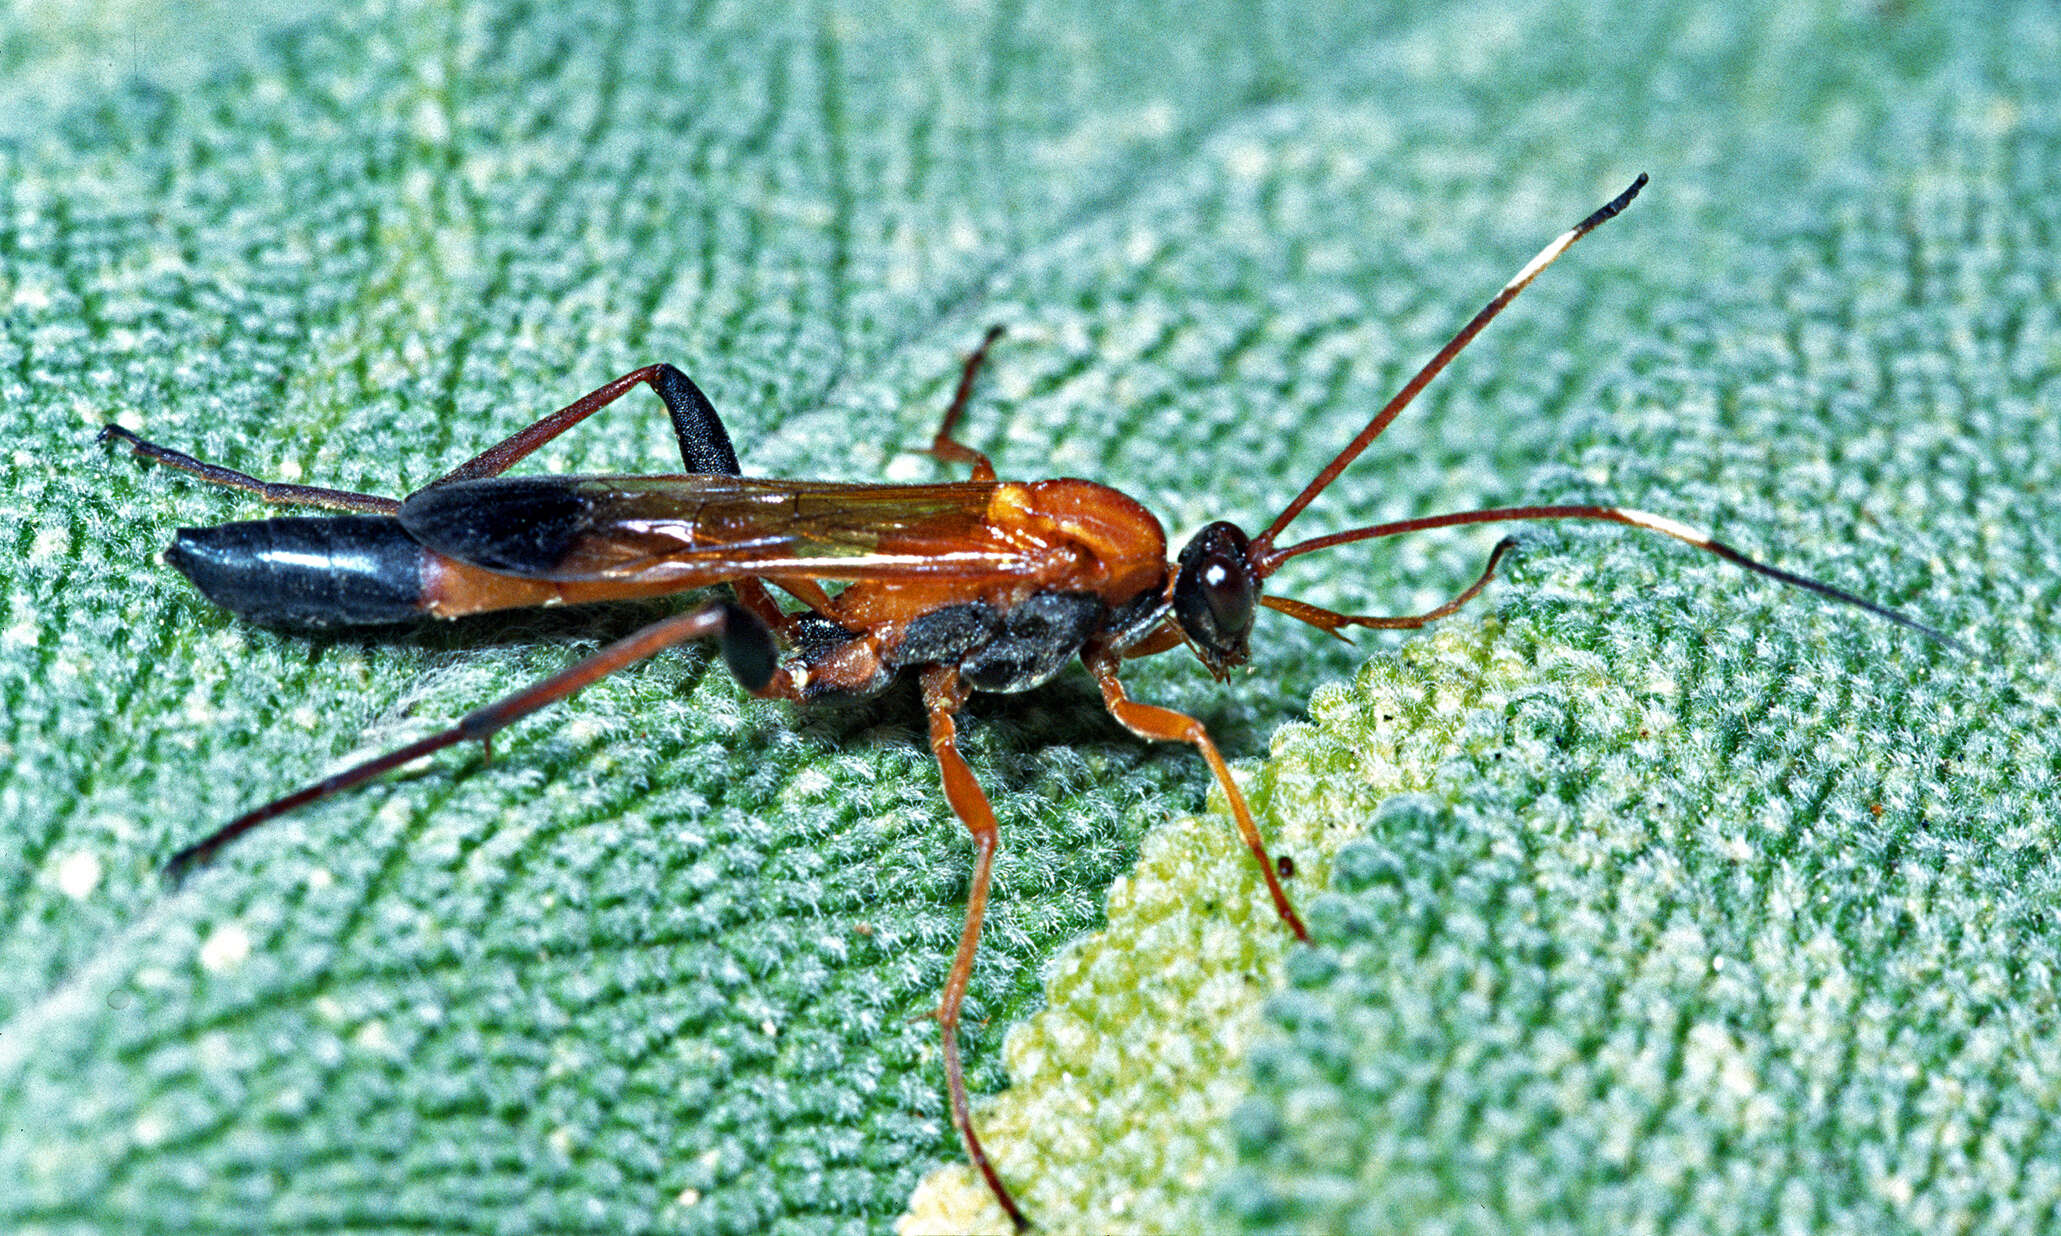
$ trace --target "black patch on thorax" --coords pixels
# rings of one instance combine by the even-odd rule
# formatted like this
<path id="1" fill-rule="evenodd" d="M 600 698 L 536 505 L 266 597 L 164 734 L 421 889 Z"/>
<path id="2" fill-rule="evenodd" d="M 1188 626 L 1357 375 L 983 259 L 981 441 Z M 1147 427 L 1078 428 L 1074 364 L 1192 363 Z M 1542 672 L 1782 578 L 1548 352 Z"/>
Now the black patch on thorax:
<path id="1" fill-rule="evenodd" d="M 907 624 L 899 641 L 885 659 L 896 668 L 930 664 L 957 665 L 970 653 L 991 641 L 1002 627 L 1002 618 L 996 609 L 983 601 L 941 607 L 919 616 Z"/>
<path id="2" fill-rule="evenodd" d="M 1056 674 L 1098 629 L 1109 611 L 1098 595 L 1081 592 L 1039 592 L 1003 614 L 999 628 L 987 642 L 964 655 L 957 666 L 962 680 L 973 689 L 992 692 L 1019 692 L 1038 686 Z"/>

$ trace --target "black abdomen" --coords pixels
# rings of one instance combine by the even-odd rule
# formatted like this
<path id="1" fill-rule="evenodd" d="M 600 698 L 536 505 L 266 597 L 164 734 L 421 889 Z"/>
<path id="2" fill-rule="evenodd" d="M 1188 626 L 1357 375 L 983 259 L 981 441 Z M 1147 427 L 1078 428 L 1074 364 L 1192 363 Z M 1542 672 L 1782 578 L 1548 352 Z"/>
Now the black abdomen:
<path id="1" fill-rule="evenodd" d="M 270 519 L 179 530 L 164 557 L 210 600 L 248 620 L 267 625 L 312 628 L 386 624 L 419 618 L 423 613 L 423 571 L 428 552 L 390 516 L 335 516 Z"/>

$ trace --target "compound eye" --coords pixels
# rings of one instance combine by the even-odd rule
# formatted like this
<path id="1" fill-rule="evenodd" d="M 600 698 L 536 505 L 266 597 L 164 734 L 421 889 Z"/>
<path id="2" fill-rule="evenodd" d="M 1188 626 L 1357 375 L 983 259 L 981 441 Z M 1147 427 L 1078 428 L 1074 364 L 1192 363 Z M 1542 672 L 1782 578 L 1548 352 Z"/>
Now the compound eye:
<path id="1" fill-rule="evenodd" d="M 1254 606 L 1253 588 L 1242 561 L 1223 557 L 1212 557 L 1203 563 L 1199 575 L 1203 595 L 1216 626 L 1228 635 L 1248 632 L 1253 623 Z"/>
<path id="2" fill-rule="evenodd" d="M 1257 589 L 1248 561 L 1247 537 L 1232 524 L 1217 522 L 1204 527 L 1181 553 L 1172 601 L 1176 620 L 1192 641 L 1218 664 L 1242 664 L 1255 612 Z"/>

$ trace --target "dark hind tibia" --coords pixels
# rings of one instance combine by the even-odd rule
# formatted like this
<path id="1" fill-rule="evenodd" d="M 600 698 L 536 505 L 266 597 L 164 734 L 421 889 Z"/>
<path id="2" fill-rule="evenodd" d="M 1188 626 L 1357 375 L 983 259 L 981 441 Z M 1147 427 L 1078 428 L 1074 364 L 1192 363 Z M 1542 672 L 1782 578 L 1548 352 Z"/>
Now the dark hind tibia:
<path id="1" fill-rule="evenodd" d="M 651 367 L 656 371 L 651 383 L 667 406 L 687 472 L 696 474 L 741 476 L 741 466 L 733 445 L 713 405 L 696 385 L 680 370 L 668 363 Z"/>
<path id="2" fill-rule="evenodd" d="M 308 629 L 389 624 L 422 617 L 426 550 L 391 516 L 333 516 L 237 522 L 203 528 L 179 529 L 164 558 L 211 601 L 249 621 L 267 625 Z"/>
<path id="3" fill-rule="evenodd" d="M 719 647 L 726 666 L 734 678 L 746 691 L 756 694 L 765 692 L 773 680 L 778 669 L 779 648 L 771 630 L 759 616 L 741 604 L 727 604 L 723 606 L 725 618 L 720 634 Z"/>
<path id="4" fill-rule="evenodd" d="M 649 384 L 666 404 L 686 470 L 692 474 L 741 476 L 741 467 L 729 437 L 710 401 L 683 372 L 668 363 L 646 366 L 614 380 L 522 430 L 448 472 L 433 484 L 498 476 L 515 463 L 643 382 Z"/>

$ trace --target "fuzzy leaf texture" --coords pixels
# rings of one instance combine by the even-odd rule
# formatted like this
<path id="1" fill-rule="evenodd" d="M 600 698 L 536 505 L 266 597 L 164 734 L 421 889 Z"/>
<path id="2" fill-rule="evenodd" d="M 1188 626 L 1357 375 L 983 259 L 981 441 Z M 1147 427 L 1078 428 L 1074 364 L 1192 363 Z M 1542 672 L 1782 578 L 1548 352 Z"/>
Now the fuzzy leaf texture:
<path id="1" fill-rule="evenodd" d="M 971 849 L 944 807 L 911 697 L 806 713 L 746 699 L 700 648 L 656 659 L 503 734 L 269 825 L 175 894 L 156 875 L 165 856 L 241 810 L 429 730 L 669 610 L 655 603 L 306 638 L 238 624 L 156 559 L 174 529 L 273 512 L 90 442 L 106 420 L 259 475 L 398 495 L 619 372 L 670 359 L 712 395 L 753 474 L 905 481 L 951 474 L 919 454 L 981 329 L 1008 325 L 965 428 L 1007 476 L 1086 475 L 1134 493 L 1181 539 L 1210 517 L 1261 526 L 1443 338 L 1545 240 L 1645 170 L 1647 196 L 1549 272 L 1297 527 L 1303 533 L 1480 504 L 1616 500 L 1666 514 L 1957 633 L 1965 655 L 1624 528 L 1534 527 L 1489 595 L 1437 632 L 1343 644 L 1265 614 L 1253 673 L 1220 687 L 1179 654 L 1133 665 L 1134 694 L 1202 716 L 1244 772 L 1318 939 L 1292 950 L 1193 753 L 1145 746 L 1108 721 L 1083 676 L 971 708 L 966 744 L 1005 834 L 965 1049 L 991 1149 L 1050 1231 L 2031 1231 L 2061 1207 L 2054 847 L 2061 353 L 2061 26 L 2047 4 L 829 4 L 391 5 L 316 17 L 272 3 L 14 7 L 0 31 L 0 1148 L 0 1226 L 12 1231 L 746 1232 L 994 1227 L 946 1122 L 932 1007 L 958 931 Z M 1274 590 L 1362 612 L 1418 612 L 1467 583 L 1499 529 L 1343 549 L 1295 561 Z M 656 401 L 640 391 L 522 465 L 526 471 L 664 471 L 678 461 Z"/>

